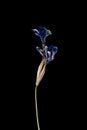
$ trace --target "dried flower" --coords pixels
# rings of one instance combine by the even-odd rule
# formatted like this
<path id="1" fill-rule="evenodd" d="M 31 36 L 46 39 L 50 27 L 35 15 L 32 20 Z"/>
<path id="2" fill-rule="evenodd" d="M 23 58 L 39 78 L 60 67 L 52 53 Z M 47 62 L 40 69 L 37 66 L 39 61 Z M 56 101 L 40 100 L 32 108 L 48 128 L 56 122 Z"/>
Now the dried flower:
<path id="1" fill-rule="evenodd" d="M 57 53 L 58 49 L 56 46 L 50 45 L 52 46 L 47 47 L 49 46 L 45 46 L 44 49 L 39 48 L 41 47 L 36 47 L 37 50 L 46 61 L 46 64 L 50 63 L 54 58 L 56 53 Z"/>
<path id="2" fill-rule="evenodd" d="M 36 80 L 35 95 L 35 104 L 36 114 L 37 124 L 38 130 L 40 130 L 39 119 L 38 114 L 37 99 L 37 88 L 45 73 L 46 67 L 46 65 L 52 61 L 55 57 L 56 52 L 57 54 L 58 48 L 57 47 L 52 45 L 48 47 L 48 46 L 45 45 L 46 39 L 46 37 L 52 34 L 51 31 L 42 26 L 41 27 L 40 25 L 38 30 L 36 29 L 32 29 L 35 34 L 35 35 L 39 36 L 39 37 L 41 40 L 42 44 L 42 48 L 38 47 L 36 47 L 37 51 L 41 54 L 42 58 L 42 60 L 38 68 L 37 73 Z"/>
<path id="3" fill-rule="evenodd" d="M 32 30 L 35 34 L 36 35 L 40 37 L 42 43 L 43 45 L 46 41 L 46 37 L 52 34 L 51 31 L 42 26 L 41 27 L 40 25 L 38 30 L 36 29 L 32 29 Z"/>

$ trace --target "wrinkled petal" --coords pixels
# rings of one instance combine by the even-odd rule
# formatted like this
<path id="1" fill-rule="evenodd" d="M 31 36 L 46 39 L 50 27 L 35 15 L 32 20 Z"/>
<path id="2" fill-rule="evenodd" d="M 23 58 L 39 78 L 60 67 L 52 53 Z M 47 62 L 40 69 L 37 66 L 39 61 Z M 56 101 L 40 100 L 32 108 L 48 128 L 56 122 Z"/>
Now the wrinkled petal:
<path id="1" fill-rule="evenodd" d="M 39 48 L 41 47 L 36 47 L 37 50 L 41 55 L 42 56 L 45 58 L 47 64 L 51 62 L 55 57 L 56 52 L 57 54 L 58 48 L 55 46 L 52 45 L 48 47 L 48 45 L 47 47 L 46 45 L 44 49 Z"/>
<path id="2" fill-rule="evenodd" d="M 38 38 L 40 38 L 42 43 L 45 43 L 46 41 L 46 37 L 52 34 L 51 31 L 42 26 L 39 26 L 39 27 L 38 31 L 37 29 L 33 29 L 33 31 L 35 34 L 36 35 L 40 37 Z"/>
<path id="3" fill-rule="evenodd" d="M 35 35 L 39 36 L 39 31 L 36 29 L 32 29 L 32 30 L 35 34 Z"/>
<path id="4" fill-rule="evenodd" d="M 48 46 L 45 46 L 43 50 L 43 54 L 46 59 L 47 57 Z"/>
<path id="5" fill-rule="evenodd" d="M 36 49 L 41 55 L 42 56 L 45 58 L 47 58 L 47 53 L 48 47 L 46 45 L 43 50 L 42 48 L 41 50 L 41 48 L 37 46 Z"/>
<path id="6" fill-rule="evenodd" d="M 58 49 L 56 46 L 51 45 L 51 47 L 50 45 L 48 50 L 51 52 L 51 56 L 52 60 L 53 60 L 56 53 L 57 53 Z"/>
<path id="7" fill-rule="evenodd" d="M 42 55 L 40 56 L 45 56 L 43 54 L 43 50 L 39 47 L 37 45 L 36 50 Z"/>
<path id="8" fill-rule="evenodd" d="M 57 53 L 58 49 L 56 46 L 51 45 L 51 46 L 48 47 L 46 51 L 45 49 L 45 56 L 47 57 L 45 57 L 47 64 L 51 62 L 54 58 L 56 53 Z"/>
<path id="9" fill-rule="evenodd" d="M 57 53 L 58 49 L 56 46 L 50 45 L 52 46 L 49 46 L 48 50 L 53 52 Z"/>
<path id="10" fill-rule="evenodd" d="M 51 58 L 52 60 L 51 56 L 51 52 L 49 51 L 47 53 L 47 57 L 46 59 L 47 65 L 51 60 L 52 62 Z"/>

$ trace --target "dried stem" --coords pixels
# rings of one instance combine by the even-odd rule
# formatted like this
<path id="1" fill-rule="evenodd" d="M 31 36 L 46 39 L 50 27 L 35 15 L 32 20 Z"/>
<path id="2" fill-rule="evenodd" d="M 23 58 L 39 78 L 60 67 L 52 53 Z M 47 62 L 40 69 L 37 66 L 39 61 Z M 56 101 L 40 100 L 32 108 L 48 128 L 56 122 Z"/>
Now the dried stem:
<path id="1" fill-rule="evenodd" d="M 45 73 L 46 67 L 46 62 L 44 58 L 42 58 L 42 60 L 38 68 L 36 80 L 35 94 L 35 102 L 36 116 L 37 124 L 38 130 L 40 130 L 39 119 L 38 112 L 37 99 L 37 88 Z"/>
<path id="2" fill-rule="evenodd" d="M 40 130 L 39 119 L 38 115 L 38 111 L 37 100 L 37 87 L 35 87 L 35 104 L 36 114 L 37 126 L 38 130 Z"/>

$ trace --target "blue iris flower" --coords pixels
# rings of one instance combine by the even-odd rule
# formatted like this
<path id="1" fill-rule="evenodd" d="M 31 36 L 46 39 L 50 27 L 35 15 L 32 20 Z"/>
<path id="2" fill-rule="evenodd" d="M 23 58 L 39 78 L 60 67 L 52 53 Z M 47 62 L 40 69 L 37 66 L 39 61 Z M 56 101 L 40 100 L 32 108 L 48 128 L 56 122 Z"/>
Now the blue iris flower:
<path id="1" fill-rule="evenodd" d="M 50 63 L 55 57 L 56 52 L 57 54 L 58 48 L 56 46 L 50 45 L 52 46 L 47 47 L 49 46 L 45 46 L 44 49 L 39 48 L 41 47 L 36 47 L 37 51 L 43 56 L 41 57 L 44 57 L 46 61 L 46 64 Z"/>
<path id="2" fill-rule="evenodd" d="M 45 44 L 46 40 L 46 37 L 53 34 L 52 33 L 52 32 L 44 27 L 43 26 L 39 26 L 39 27 L 38 31 L 37 29 L 32 29 L 32 30 L 35 34 L 36 35 L 41 39 L 42 44 Z"/>

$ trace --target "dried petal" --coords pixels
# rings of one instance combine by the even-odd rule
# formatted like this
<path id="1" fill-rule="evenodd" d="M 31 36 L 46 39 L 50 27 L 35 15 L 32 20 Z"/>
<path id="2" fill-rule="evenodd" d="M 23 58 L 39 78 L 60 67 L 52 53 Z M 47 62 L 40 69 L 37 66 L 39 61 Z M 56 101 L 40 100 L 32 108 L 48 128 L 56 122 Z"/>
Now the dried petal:
<path id="1" fill-rule="evenodd" d="M 58 49 L 56 46 L 50 45 L 52 46 L 47 47 L 49 46 L 45 46 L 44 49 L 39 48 L 41 47 L 36 47 L 37 50 L 46 61 L 46 64 L 50 63 L 54 58 L 56 53 L 57 53 Z"/>
<path id="2" fill-rule="evenodd" d="M 35 34 L 36 35 L 40 37 L 42 43 L 43 45 L 46 41 L 46 37 L 52 34 L 51 31 L 42 26 L 41 27 L 40 25 L 38 30 L 36 29 L 32 29 Z"/>

